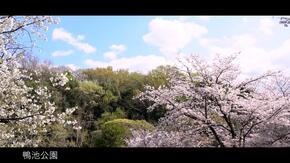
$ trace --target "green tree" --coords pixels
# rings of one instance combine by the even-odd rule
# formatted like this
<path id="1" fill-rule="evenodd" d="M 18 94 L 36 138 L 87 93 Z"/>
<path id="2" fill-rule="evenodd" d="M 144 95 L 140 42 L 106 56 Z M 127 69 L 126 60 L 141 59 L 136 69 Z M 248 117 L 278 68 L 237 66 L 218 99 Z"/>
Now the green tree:
<path id="1" fill-rule="evenodd" d="M 131 129 L 138 130 L 153 130 L 154 126 L 144 120 L 140 120 L 120 119 L 115 119 L 105 123 L 102 127 L 102 130 L 96 133 L 95 142 L 95 146 L 104 147 L 125 147 L 125 139 L 129 139 L 132 135 L 131 134 Z"/>

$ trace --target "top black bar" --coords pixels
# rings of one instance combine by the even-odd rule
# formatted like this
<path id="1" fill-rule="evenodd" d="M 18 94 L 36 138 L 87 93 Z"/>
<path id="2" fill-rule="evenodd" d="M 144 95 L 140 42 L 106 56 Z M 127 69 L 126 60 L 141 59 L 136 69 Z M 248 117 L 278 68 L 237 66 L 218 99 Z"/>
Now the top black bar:
<path id="1" fill-rule="evenodd" d="M 270 1 L 256 2 L 248 0 L 229 0 L 228 2 L 225 0 L 152 0 L 11 0 L 2 2 L 1 7 L 0 14 L 3 15 L 11 14 L 16 15 L 290 15 L 290 11 L 288 5 L 284 4 L 284 2 L 274 1 Z"/>

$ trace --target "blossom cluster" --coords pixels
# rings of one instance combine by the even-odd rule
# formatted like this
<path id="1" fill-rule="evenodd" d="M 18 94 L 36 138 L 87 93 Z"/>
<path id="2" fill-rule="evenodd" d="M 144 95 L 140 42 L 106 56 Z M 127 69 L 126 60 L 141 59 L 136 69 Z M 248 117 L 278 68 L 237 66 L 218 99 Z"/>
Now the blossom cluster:
<path id="1" fill-rule="evenodd" d="M 44 32 L 48 30 L 48 25 L 57 23 L 60 21 L 50 16 L 0 16 L 0 58 L 2 59 L 7 58 L 21 54 L 25 53 L 25 49 L 26 50 L 34 46 L 36 41 L 36 38 L 46 39 Z M 30 44 L 24 44 L 20 42 L 19 38 L 22 38 L 25 37 L 30 40 Z"/>
<path id="2" fill-rule="evenodd" d="M 51 95 L 46 87 L 38 87 L 33 89 L 25 85 L 24 79 L 30 78 L 22 73 L 19 67 L 19 64 L 15 58 L 0 64 L 0 80 L 2 81 L 0 85 L 0 146 L 37 146 L 41 142 L 40 135 L 45 133 L 48 126 L 54 123 L 60 123 L 65 126 L 70 125 L 76 129 L 80 129 L 76 120 L 72 119 L 71 114 L 78 108 L 68 108 L 65 112 L 57 114 L 55 104 L 50 101 Z"/>
<path id="3" fill-rule="evenodd" d="M 149 112 L 161 105 L 166 107 L 168 120 L 178 119 L 178 117 L 185 116 L 194 121 L 196 126 L 206 129 L 209 138 L 220 147 L 224 147 L 228 146 L 235 147 L 254 146 L 258 142 L 266 139 L 273 140 L 282 135 L 286 138 L 290 134 L 269 134 L 267 138 L 262 136 L 264 132 L 280 133 L 280 129 L 276 129 L 269 127 L 269 123 L 279 126 L 280 125 L 290 129 L 290 110 L 289 106 L 290 102 L 289 96 L 290 86 L 290 78 L 286 76 L 281 72 L 268 72 L 259 76 L 246 79 L 240 78 L 241 72 L 235 62 L 237 55 L 233 55 L 224 57 L 217 55 L 211 63 L 204 62 L 198 55 L 193 55 L 180 61 L 183 67 L 179 69 L 180 73 L 170 74 L 169 87 L 162 86 L 156 89 L 150 86 L 145 86 L 145 91 L 135 97 L 141 100 L 148 100 L 153 102 L 153 105 L 148 108 Z M 273 144 L 267 143 L 270 147 Z"/>
<path id="4" fill-rule="evenodd" d="M 72 115 L 76 108 L 68 108 L 64 113 L 57 113 L 56 105 L 51 101 L 51 94 L 47 87 L 37 85 L 34 87 L 27 85 L 27 81 L 39 82 L 38 80 L 34 80 L 32 76 L 34 74 L 27 75 L 27 71 L 22 68 L 19 59 L 26 49 L 31 47 L 34 43 L 34 36 L 42 38 L 44 37 L 43 31 L 47 30 L 47 25 L 56 23 L 58 21 L 49 16 L 0 16 L 0 99 L 0 147 L 37 147 L 42 140 L 41 136 L 46 134 L 49 126 L 55 123 L 59 123 L 65 126 L 71 125 L 76 129 L 81 129 L 76 120 L 73 119 Z M 63 87 L 68 81 L 64 74 L 57 74 L 55 78 L 51 81 L 53 85 Z M 20 41 L 23 36 L 29 36 L 32 45 L 23 45 Z"/>
<path id="5" fill-rule="evenodd" d="M 62 73 L 58 73 L 57 72 L 56 77 L 51 77 L 50 80 L 53 84 L 53 86 L 62 86 L 63 87 L 69 80 L 66 76 L 66 75 Z"/>

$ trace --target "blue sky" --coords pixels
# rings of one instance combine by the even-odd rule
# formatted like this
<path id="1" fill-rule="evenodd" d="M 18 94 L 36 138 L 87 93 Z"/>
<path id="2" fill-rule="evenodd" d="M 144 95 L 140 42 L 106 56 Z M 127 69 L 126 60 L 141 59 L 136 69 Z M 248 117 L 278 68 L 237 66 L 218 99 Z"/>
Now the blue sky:
<path id="1" fill-rule="evenodd" d="M 48 41 L 37 41 L 37 47 L 32 52 L 42 60 L 50 60 L 57 66 L 62 65 L 70 67 L 74 69 L 81 68 L 88 68 L 112 66 L 115 69 L 123 68 L 132 71 L 136 71 L 145 73 L 158 66 L 164 64 L 175 64 L 177 56 L 181 54 L 185 55 L 193 53 L 198 54 L 206 59 L 210 59 L 216 53 L 226 55 L 241 51 L 241 54 L 238 59 L 241 66 L 242 71 L 246 73 L 257 72 L 263 72 L 269 69 L 288 69 L 290 64 L 290 29 L 285 27 L 279 23 L 279 17 L 265 16 L 261 17 L 257 16 L 58 16 L 60 23 L 56 25 L 51 25 L 46 34 Z"/>

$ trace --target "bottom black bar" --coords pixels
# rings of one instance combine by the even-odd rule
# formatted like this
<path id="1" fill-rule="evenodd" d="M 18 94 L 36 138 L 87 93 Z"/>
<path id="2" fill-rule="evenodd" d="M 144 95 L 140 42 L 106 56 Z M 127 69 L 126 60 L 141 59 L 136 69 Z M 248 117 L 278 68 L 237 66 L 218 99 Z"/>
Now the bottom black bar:
<path id="1" fill-rule="evenodd" d="M 147 162 L 158 161 L 194 161 L 201 161 L 205 162 L 216 161 L 273 161 L 290 161 L 289 152 L 290 154 L 290 148 L 227 148 L 223 149 L 213 148 L 2 148 L 0 151 L 0 161 L 5 160 L 9 160 L 13 161 L 20 160 L 56 160 L 63 161 L 67 160 L 76 161 L 92 160 L 101 161 L 111 162 L 120 161 L 133 162 L 135 163 L 139 161 Z"/>

